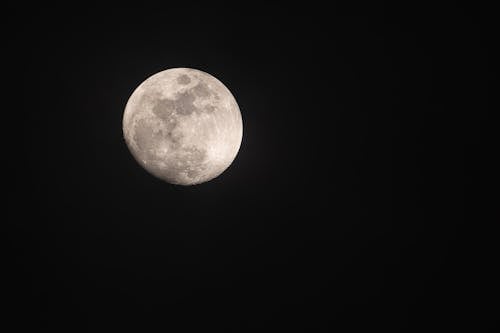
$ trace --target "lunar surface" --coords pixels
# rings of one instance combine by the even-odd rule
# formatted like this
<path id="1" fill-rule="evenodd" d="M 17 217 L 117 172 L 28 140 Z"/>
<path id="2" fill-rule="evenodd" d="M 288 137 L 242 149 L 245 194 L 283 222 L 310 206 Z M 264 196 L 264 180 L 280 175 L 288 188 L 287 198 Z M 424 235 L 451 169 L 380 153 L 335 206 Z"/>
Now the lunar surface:
<path id="1" fill-rule="evenodd" d="M 130 151 L 139 164 L 151 174 L 169 183 L 181 185 L 193 185 L 208 181 L 218 176 L 228 168 L 235 158 L 239 150 L 242 138 L 242 118 L 237 102 L 231 93 L 218 79 L 202 71 L 186 68 L 173 68 L 154 74 L 137 87 L 127 102 L 123 117 L 123 131 L 125 140 Z"/>

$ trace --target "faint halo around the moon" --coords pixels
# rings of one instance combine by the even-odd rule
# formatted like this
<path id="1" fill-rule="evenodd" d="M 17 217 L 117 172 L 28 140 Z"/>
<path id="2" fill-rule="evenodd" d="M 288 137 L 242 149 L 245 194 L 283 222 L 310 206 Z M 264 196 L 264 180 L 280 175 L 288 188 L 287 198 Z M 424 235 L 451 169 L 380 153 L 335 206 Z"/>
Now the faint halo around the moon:
<path id="1" fill-rule="evenodd" d="M 243 131 L 241 114 L 236 100 L 224 84 L 211 75 L 199 70 L 187 68 L 173 68 L 152 75 L 137 87 L 128 100 L 123 117 L 123 131 L 125 140 L 130 151 L 139 164 L 146 170 L 155 176 L 169 183 L 183 185 L 193 185 L 208 181 L 218 176 L 228 168 L 235 158 L 240 147 Z"/>

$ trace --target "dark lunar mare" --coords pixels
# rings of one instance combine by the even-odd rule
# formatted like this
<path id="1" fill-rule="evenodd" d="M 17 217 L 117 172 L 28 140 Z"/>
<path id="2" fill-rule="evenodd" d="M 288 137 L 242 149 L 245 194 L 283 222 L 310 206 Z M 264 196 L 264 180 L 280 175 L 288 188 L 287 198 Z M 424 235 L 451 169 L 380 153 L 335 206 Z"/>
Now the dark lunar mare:
<path id="1" fill-rule="evenodd" d="M 146 119 L 141 119 L 136 122 L 135 128 L 134 139 L 140 150 L 144 152 L 144 160 L 153 162 L 149 166 L 157 176 L 164 177 L 171 179 L 176 179 L 180 173 L 185 172 L 189 178 L 195 178 L 207 168 L 203 163 L 206 159 L 207 155 L 206 151 L 195 146 L 183 147 L 181 143 L 183 135 L 182 133 L 173 131 L 179 126 L 179 117 L 191 115 L 192 113 L 213 112 L 216 108 L 210 104 L 201 109 L 197 108 L 194 104 L 196 97 L 204 98 L 217 95 L 212 93 L 205 83 L 201 82 L 190 90 L 177 94 L 176 99 L 162 98 L 157 100 L 152 108 L 153 114 L 161 120 L 162 125 L 160 130 L 153 128 Z M 171 161 L 162 161 L 168 164 L 165 169 L 156 166 L 154 162 L 158 162 L 158 158 L 154 151 L 158 148 L 158 142 L 167 141 L 173 150 L 183 156 L 183 158 L 178 158 Z M 187 84 L 191 81 L 188 76 L 181 76 L 177 79 Z"/>
<path id="2" fill-rule="evenodd" d="M 190 77 L 188 75 L 184 74 L 183 74 L 177 77 L 177 83 L 181 84 L 182 85 L 186 85 L 190 83 L 191 81 Z"/>

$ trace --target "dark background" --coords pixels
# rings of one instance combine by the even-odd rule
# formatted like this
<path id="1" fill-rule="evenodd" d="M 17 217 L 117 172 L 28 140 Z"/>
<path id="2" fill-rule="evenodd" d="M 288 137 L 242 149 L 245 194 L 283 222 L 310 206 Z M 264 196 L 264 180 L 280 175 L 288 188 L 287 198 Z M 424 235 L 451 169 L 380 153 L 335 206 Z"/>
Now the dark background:
<path id="1" fill-rule="evenodd" d="M 199 332 L 254 332 L 263 330 L 315 332 L 354 331 L 364 328 L 398 331 L 466 328 L 483 332 L 493 328 L 498 315 L 498 275 L 493 274 L 498 263 L 490 207 L 495 201 L 489 193 L 494 149 L 486 148 L 495 133 L 488 129 L 494 80 L 490 50 L 497 41 L 491 8 L 472 8 L 456 3 L 430 7 L 379 5 L 358 8 L 301 6 L 214 5 L 157 6 L 144 2 L 135 5 L 105 8 L 101 6 L 27 7 L 5 10 L 9 25 L 4 31 L 12 57 L 3 71 L 12 74 L 11 108 L 2 112 L 15 120 L 4 122 L 5 146 L 14 152 L 5 153 L 4 163 L 8 168 L 7 260 L 4 264 L 7 316 L 20 332 L 29 327 L 37 332 Z M 244 122 L 244 138 L 237 159 L 223 175 L 205 184 L 186 188 L 167 184 L 146 173 L 132 158 L 122 137 L 121 120 L 125 104 L 136 86 L 153 73 L 173 67 L 194 67 L 210 73 L 226 84 L 238 101 Z"/>

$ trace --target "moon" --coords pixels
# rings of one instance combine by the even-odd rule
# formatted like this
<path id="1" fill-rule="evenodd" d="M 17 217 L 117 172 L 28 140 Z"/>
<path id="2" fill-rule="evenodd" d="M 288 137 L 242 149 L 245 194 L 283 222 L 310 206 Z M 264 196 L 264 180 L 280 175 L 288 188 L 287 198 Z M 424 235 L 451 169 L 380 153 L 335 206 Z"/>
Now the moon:
<path id="1" fill-rule="evenodd" d="M 183 185 L 194 185 L 209 181 L 223 173 L 231 164 L 237 155 L 242 141 L 243 127 L 240 109 L 234 97 L 225 85 L 213 76 L 200 70 L 188 68 L 171 68 L 152 75 L 139 85 L 131 95 L 126 105 L 123 116 L 123 133 L 126 144 L 136 161 L 148 172 L 158 178 L 172 184 Z"/>

